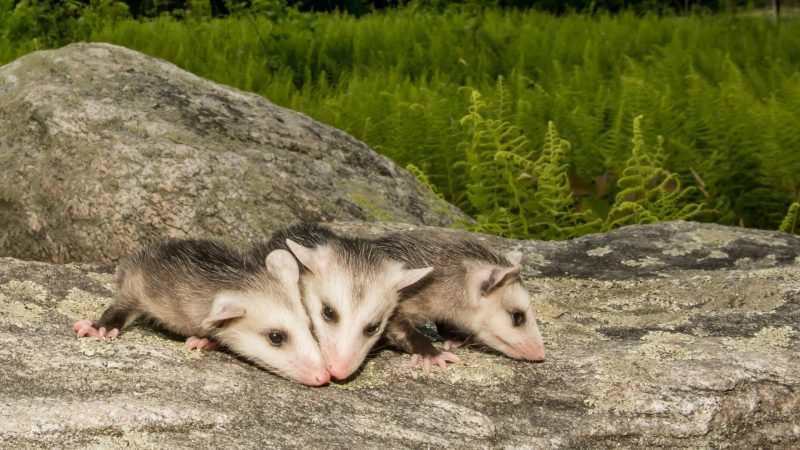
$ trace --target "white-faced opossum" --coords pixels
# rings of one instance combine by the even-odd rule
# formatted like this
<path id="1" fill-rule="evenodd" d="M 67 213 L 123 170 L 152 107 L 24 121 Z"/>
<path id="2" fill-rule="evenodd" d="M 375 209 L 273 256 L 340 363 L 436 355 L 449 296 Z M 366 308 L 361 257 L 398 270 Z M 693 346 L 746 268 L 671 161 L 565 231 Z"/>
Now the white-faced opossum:
<path id="1" fill-rule="evenodd" d="M 432 266 L 434 270 L 428 276 L 401 292 L 401 301 L 387 328 L 386 336 L 391 343 L 412 355 L 412 367 L 422 361 L 424 370 L 428 373 L 433 363 L 446 371 L 446 362 L 459 362 L 458 357 L 448 352 L 440 352 L 416 327 L 428 321 L 433 321 L 441 335 L 447 339 L 455 328 L 469 334 L 474 342 L 481 343 L 516 359 L 544 360 L 545 352 L 530 297 L 520 278 L 522 253 L 513 251 L 502 256 L 474 241 L 426 237 L 423 232 L 405 232 L 387 235 L 375 241 L 382 251 L 411 268 Z M 446 341 L 445 350 L 456 347 L 464 342 Z"/>
<path id="2" fill-rule="evenodd" d="M 206 240 L 168 240 L 146 246 L 121 263 L 117 271 L 118 291 L 113 302 L 97 321 L 81 320 L 72 327 L 78 336 L 115 337 L 127 326 L 143 315 L 171 331 L 189 337 L 186 344 L 191 348 L 211 348 L 218 342 L 250 361 L 279 375 L 309 385 L 323 385 L 331 379 L 311 330 L 309 319 L 303 307 L 298 286 L 299 268 L 293 256 L 287 251 L 277 250 L 268 254 L 258 266 L 250 264 L 244 256 L 220 243 Z"/>
<path id="3" fill-rule="evenodd" d="M 278 248 L 289 248 L 305 269 L 300 274 L 304 301 L 314 327 L 314 332 L 331 376 L 339 380 L 346 379 L 354 373 L 384 330 L 389 317 L 396 307 L 400 291 L 425 276 L 432 268 L 422 267 L 411 270 L 404 269 L 402 263 L 389 259 L 380 252 L 370 240 L 341 236 L 320 225 L 304 223 L 276 232 L 268 242 L 255 245 L 250 253 L 252 260 L 258 261 L 263 259 L 263 255 Z"/>

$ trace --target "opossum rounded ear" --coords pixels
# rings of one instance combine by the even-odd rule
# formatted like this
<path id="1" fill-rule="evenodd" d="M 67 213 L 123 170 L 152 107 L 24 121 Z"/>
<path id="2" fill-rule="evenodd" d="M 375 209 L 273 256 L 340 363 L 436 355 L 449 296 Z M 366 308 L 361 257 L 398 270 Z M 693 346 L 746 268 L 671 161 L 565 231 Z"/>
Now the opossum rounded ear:
<path id="1" fill-rule="evenodd" d="M 523 253 L 519 251 L 510 251 L 504 254 L 505 258 L 514 266 L 521 266 L 522 259 L 523 257 Z"/>
<path id="2" fill-rule="evenodd" d="M 239 298 L 229 293 L 220 293 L 215 298 L 208 316 L 201 323 L 204 329 L 209 329 L 218 326 L 223 322 L 232 319 L 242 317 L 247 313 Z"/>
<path id="3" fill-rule="evenodd" d="M 287 245 L 296 258 L 311 272 L 316 275 L 318 274 L 323 266 L 323 263 L 319 249 L 313 249 L 305 247 L 297 243 L 290 239 L 286 239 Z"/>
<path id="4" fill-rule="evenodd" d="M 429 267 L 414 269 L 404 269 L 401 263 L 397 263 L 394 278 L 392 284 L 394 290 L 399 291 L 417 282 L 423 278 L 433 270 L 433 267 Z"/>
<path id="5" fill-rule="evenodd" d="M 485 296 L 489 294 L 497 288 L 508 284 L 519 278 L 521 269 L 519 266 L 501 268 L 495 267 L 484 267 L 472 272 L 470 276 L 470 285 L 476 287 L 479 291 L 480 295 Z"/>
<path id="6" fill-rule="evenodd" d="M 299 280 L 299 268 L 295 259 L 289 251 L 280 249 L 270 252 L 266 259 L 266 265 L 269 272 L 275 275 L 283 282 L 288 285 L 296 284 Z"/>

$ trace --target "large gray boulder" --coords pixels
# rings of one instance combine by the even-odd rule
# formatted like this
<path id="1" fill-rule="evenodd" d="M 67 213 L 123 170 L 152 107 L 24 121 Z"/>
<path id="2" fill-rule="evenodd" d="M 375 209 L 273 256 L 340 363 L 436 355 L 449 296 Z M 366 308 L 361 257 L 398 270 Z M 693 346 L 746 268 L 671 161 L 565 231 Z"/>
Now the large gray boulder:
<path id="1" fill-rule="evenodd" d="M 483 448 L 797 448 L 800 444 L 800 236 L 683 222 L 633 227 L 565 242 L 518 241 L 475 236 L 502 250 L 521 249 L 526 253 L 524 277 L 534 299 L 549 354 L 545 363 L 526 363 L 471 349 L 455 350 L 465 364 L 428 376 L 408 367 L 409 356 L 379 350 L 352 382 L 311 389 L 282 379 L 221 352 L 198 353 L 184 350 L 182 342 L 140 323 L 115 340 L 75 339 L 69 325 L 77 318 L 98 316 L 115 291 L 109 266 L 82 264 L 58 265 L 4 258 L 0 264 L 0 447 L 179 448 L 417 448 L 424 447 Z M 365 235 L 411 227 L 397 224 L 341 223 L 336 228 Z M 457 231 L 431 228 L 424 232 L 438 235 Z"/>
<path id="2" fill-rule="evenodd" d="M 448 225 L 461 213 L 429 193 L 408 173 L 352 137 L 300 114 L 277 106 L 263 98 L 201 79 L 171 64 L 121 47 L 105 44 L 75 44 L 57 50 L 34 52 L 0 68 L 0 255 L 48 261 L 114 261 L 155 237 L 214 236 L 240 243 L 259 238 L 295 220 L 394 220 L 417 224 Z"/>

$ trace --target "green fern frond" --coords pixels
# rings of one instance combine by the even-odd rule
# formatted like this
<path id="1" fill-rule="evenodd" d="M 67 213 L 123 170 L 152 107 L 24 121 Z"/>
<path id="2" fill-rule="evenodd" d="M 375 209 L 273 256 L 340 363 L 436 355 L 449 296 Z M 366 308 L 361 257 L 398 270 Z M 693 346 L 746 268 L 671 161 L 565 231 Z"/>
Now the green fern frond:
<path id="1" fill-rule="evenodd" d="M 587 212 L 575 211 L 577 202 L 572 196 L 568 173 L 567 155 L 571 145 L 560 137 L 553 122 L 549 122 L 545 134 L 544 144 L 535 160 L 528 149 L 529 141 L 518 127 L 501 118 L 487 117 L 485 112 L 490 108 L 478 91 L 472 91 L 468 113 L 459 122 L 468 128 L 467 139 L 461 144 L 465 155 L 465 164 L 470 174 L 470 181 L 467 187 L 468 204 L 462 207 L 476 216 L 479 231 L 513 237 L 535 237 L 547 239 L 564 239 L 599 230 L 602 221 Z M 502 103 L 494 110 L 498 116 L 503 113 Z M 497 101 L 504 102 L 502 97 Z"/>
<path id="2" fill-rule="evenodd" d="M 632 152 L 616 185 L 621 190 L 617 193 L 602 230 L 609 230 L 624 225 L 650 223 L 672 220 L 687 220 L 709 212 L 703 202 L 695 202 L 691 199 L 696 190 L 692 187 L 682 189 L 678 175 L 665 170 L 662 166 L 664 160 L 663 139 L 660 135 L 655 151 L 649 151 L 646 145 L 641 125 L 642 115 L 635 117 L 633 125 Z"/>
<path id="3" fill-rule="evenodd" d="M 443 196 L 431 182 L 429 178 L 423 171 L 413 164 L 408 164 L 406 168 L 416 179 L 423 186 L 440 199 L 444 200 Z"/>
<path id="4" fill-rule="evenodd" d="M 800 203 L 795 202 L 791 204 L 786 215 L 783 220 L 779 228 L 779 231 L 794 234 L 797 230 L 798 217 L 800 214 Z"/>

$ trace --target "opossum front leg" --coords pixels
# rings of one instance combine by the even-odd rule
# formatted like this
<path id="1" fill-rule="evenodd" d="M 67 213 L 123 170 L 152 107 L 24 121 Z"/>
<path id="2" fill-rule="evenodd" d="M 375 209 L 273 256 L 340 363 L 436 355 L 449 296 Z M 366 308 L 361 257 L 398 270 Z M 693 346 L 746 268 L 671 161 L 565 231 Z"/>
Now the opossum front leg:
<path id="1" fill-rule="evenodd" d="M 90 336 L 88 337 L 113 338 L 118 336 L 121 330 L 140 317 L 142 313 L 131 306 L 130 302 L 120 299 L 116 299 L 112 305 L 108 307 L 97 321 L 93 322 L 87 319 L 80 320 L 72 326 L 78 337 Z"/>
<path id="2" fill-rule="evenodd" d="M 407 319 L 397 318 L 391 321 L 387 329 L 387 337 L 395 346 L 408 353 L 412 354 L 410 366 L 413 368 L 422 363 L 422 368 L 425 373 L 430 373 L 433 366 L 439 367 L 442 371 L 447 372 L 447 362 L 461 364 L 460 358 L 449 352 L 442 352 L 435 348 L 431 342 Z"/>
<path id="3" fill-rule="evenodd" d="M 193 350 L 195 349 L 200 350 L 206 350 L 210 351 L 214 350 L 218 347 L 218 343 L 211 339 L 207 338 L 203 338 L 195 336 L 190 336 L 186 341 L 185 345 L 188 349 Z"/>

